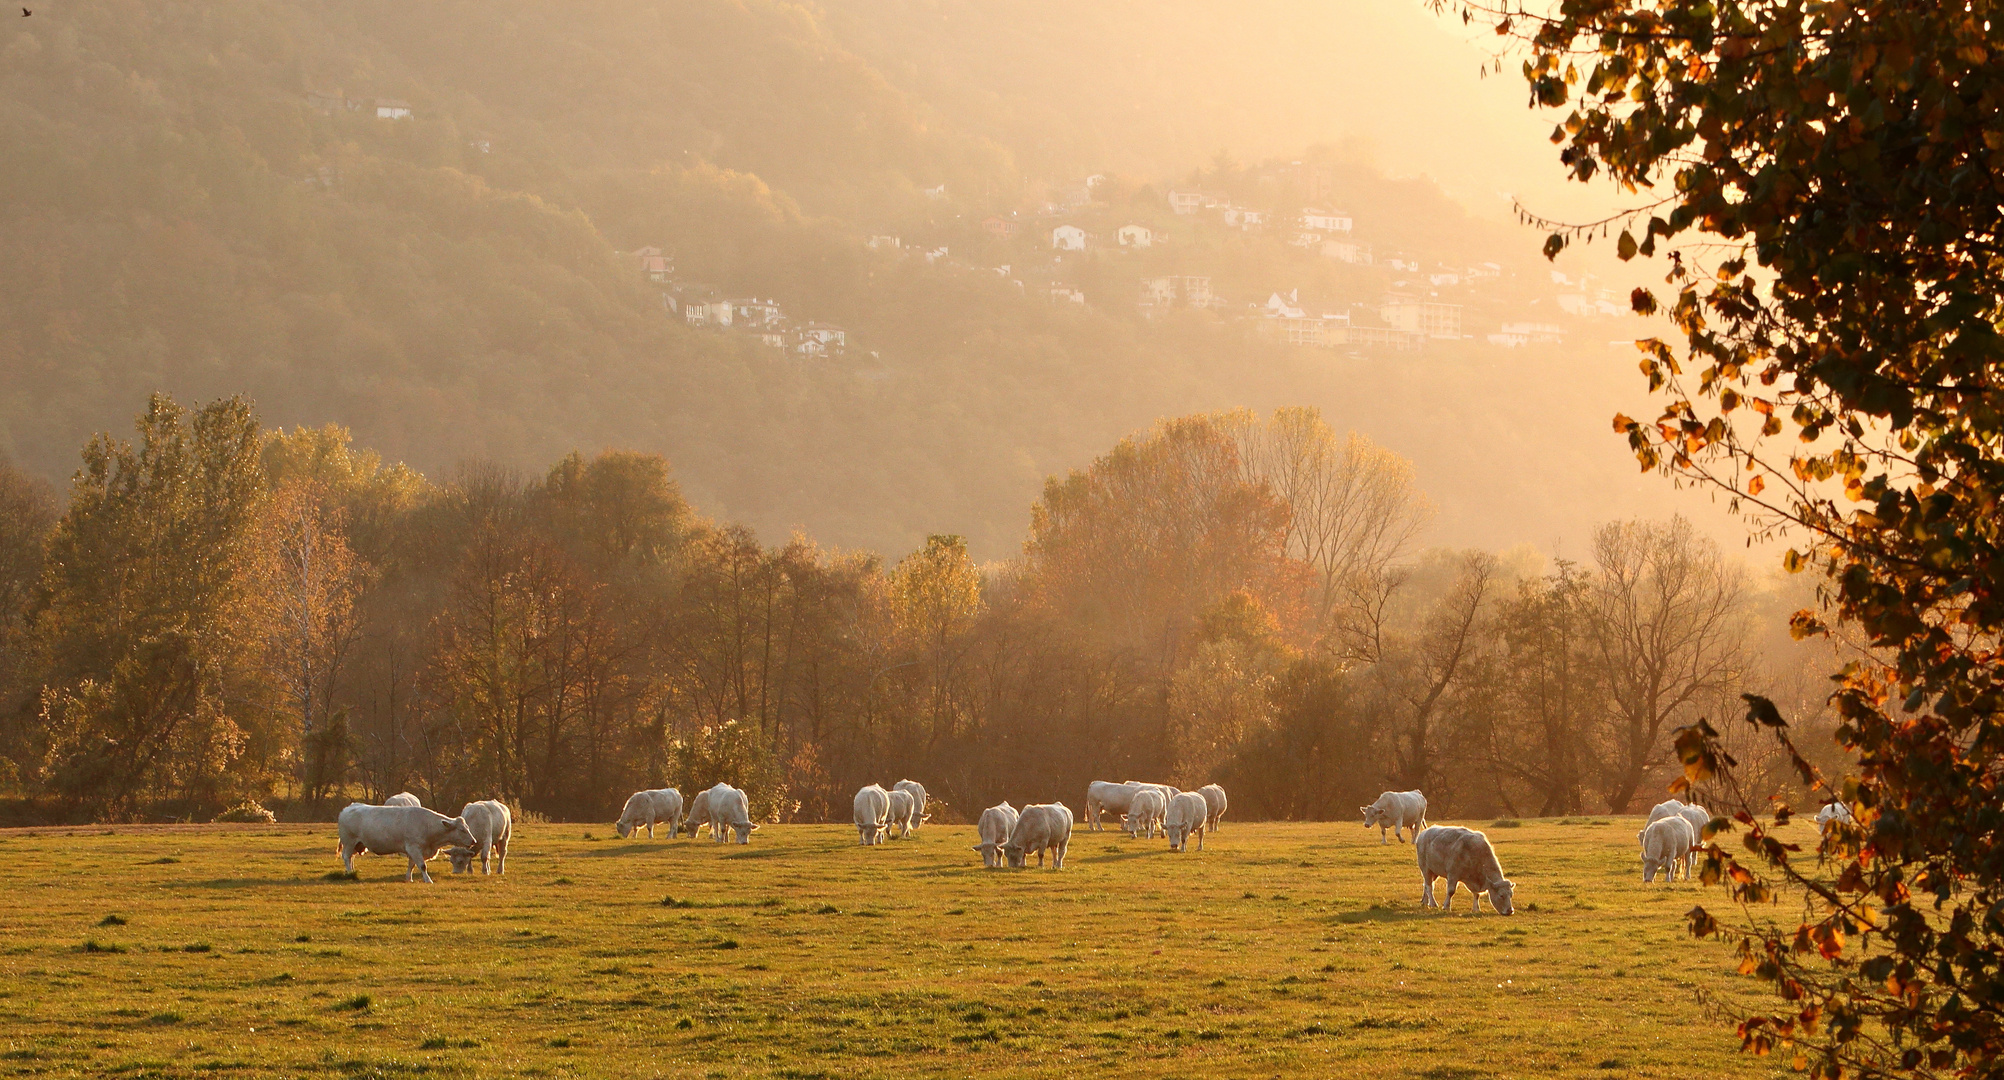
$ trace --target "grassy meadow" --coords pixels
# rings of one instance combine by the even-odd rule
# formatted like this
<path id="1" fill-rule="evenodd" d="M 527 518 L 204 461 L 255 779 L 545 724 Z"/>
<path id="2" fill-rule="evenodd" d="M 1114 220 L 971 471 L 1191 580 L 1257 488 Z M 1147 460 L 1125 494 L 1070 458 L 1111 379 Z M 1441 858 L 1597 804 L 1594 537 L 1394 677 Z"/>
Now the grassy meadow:
<path id="1" fill-rule="evenodd" d="M 1702 891 L 1694 884 L 1642 886 L 1633 818 L 1486 828 L 1518 890 L 1516 916 L 1422 913 L 1413 851 L 1352 823 L 1227 825 L 1201 852 L 1169 853 L 1164 842 L 1077 831 L 1065 870 L 985 871 L 968 826 L 928 825 L 917 839 L 861 849 L 850 826 L 764 826 L 748 848 L 682 840 L 614 840 L 609 826 L 519 825 L 506 877 L 453 877 L 446 859 L 432 863 L 437 885 L 404 884 L 402 856 L 357 858 L 360 880 L 340 880 L 332 825 L 13 830 L 0 843 L 0 1076 L 242 1077 L 571 1076 L 638 1078 L 973 1076 L 1323 1077 L 1770 1076 L 1777 1063 L 1742 1057 L 1729 1028 L 1702 1015 L 1698 991 L 1737 988 L 1725 947 L 1691 942 L 1680 918 Z"/>

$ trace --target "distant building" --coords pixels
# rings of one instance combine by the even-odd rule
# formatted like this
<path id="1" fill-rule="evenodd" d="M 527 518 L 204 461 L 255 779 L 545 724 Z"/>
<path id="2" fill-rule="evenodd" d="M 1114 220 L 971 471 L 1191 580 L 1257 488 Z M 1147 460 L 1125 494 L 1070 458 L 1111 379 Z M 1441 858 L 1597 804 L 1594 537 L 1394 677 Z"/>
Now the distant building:
<path id="1" fill-rule="evenodd" d="M 666 284 L 673 279 L 675 272 L 674 262 L 667 257 L 658 255 L 643 257 L 640 261 L 641 269 L 650 281 Z"/>
<path id="2" fill-rule="evenodd" d="M 922 189 L 922 194 L 929 199 L 936 200 L 944 200 L 947 196 L 947 189 L 945 184 L 939 184 L 939 185 L 928 187 Z"/>
<path id="3" fill-rule="evenodd" d="M 1555 324 L 1527 322 L 1503 323 L 1498 332 L 1487 335 L 1489 344 L 1505 347 L 1521 347 L 1528 344 L 1556 344 L 1563 340 L 1563 329 Z"/>
<path id="4" fill-rule="evenodd" d="M 1366 266 L 1372 262 L 1371 248 L 1348 240 L 1324 240 L 1320 249 L 1322 256 L 1346 263 Z"/>
<path id="5" fill-rule="evenodd" d="M 1141 304 L 1145 306 L 1170 306 L 1178 304 L 1191 307 L 1213 306 L 1215 299 L 1211 286 L 1211 280 L 1208 276 L 1188 275 L 1173 275 L 1143 279 Z"/>
<path id="6" fill-rule="evenodd" d="M 800 328 L 796 336 L 801 342 L 813 342 L 819 345 L 824 352 L 834 352 L 846 349 L 846 331 L 837 325 L 820 322 L 809 322 Z"/>
<path id="7" fill-rule="evenodd" d="M 897 250 L 901 248 L 900 237 L 885 235 L 873 235 L 866 240 L 865 246 L 872 250 Z"/>
<path id="8" fill-rule="evenodd" d="M 1209 205 L 1214 205 L 1205 194 L 1199 191 L 1170 191 L 1168 198 L 1172 212 L 1181 215 L 1195 214 Z"/>
<path id="9" fill-rule="evenodd" d="M 1118 228 L 1116 235 L 1120 247 L 1147 248 L 1151 246 L 1153 241 L 1153 231 L 1146 227 L 1135 223 Z"/>
<path id="10" fill-rule="evenodd" d="M 1081 305 L 1085 304 L 1085 295 L 1082 290 L 1072 286 L 1056 283 L 1051 283 L 1044 291 L 1047 300 L 1054 303 L 1067 302 Z"/>
<path id="11" fill-rule="evenodd" d="M 1066 224 L 1054 228 L 1052 232 L 1052 247 L 1057 250 L 1081 251 L 1085 249 L 1088 235 L 1083 229 L 1075 225 Z"/>
<path id="12" fill-rule="evenodd" d="M 1328 210 L 1319 208 L 1305 208 L 1302 212 L 1302 224 L 1304 228 L 1329 233 L 1351 233 L 1353 225 L 1352 218 L 1345 212 Z"/>
<path id="13" fill-rule="evenodd" d="M 1266 211 L 1238 206 L 1227 206 L 1224 210 L 1224 219 L 1226 224 L 1246 229 L 1262 226 L 1267 222 L 1268 215 Z"/>
<path id="14" fill-rule="evenodd" d="M 1443 303 L 1402 294 L 1389 294 L 1379 308 L 1380 317 L 1393 328 L 1419 332 L 1433 338 L 1461 338 L 1461 305 Z"/>
<path id="15" fill-rule="evenodd" d="M 310 90 L 305 96 L 309 107 L 324 114 L 330 115 L 338 111 L 344 111 L 350 107 L 344 93 L 338 90 L 330 94 Z"/>
<path id="16" fill-rule="evenodd" d="M 998 238 L 1005 239 L 1014 236 L 1018 228 L 1016 222 L 998 215 L 991 215 L 981 221 L 981 228 L 986 232 Z"/>
<path id="17" fill-rule="evenodd" d="M 380 119 L 403 120 L 412 118 L 413 114 L 411 106 L 408 102 L 396 99 L 377 99 L 375 103 L 375 116 Z"/>
<path id="18" fill-rule="evenodd" d="M 784 322 L 783 314 L 777 302 L 767 299 L 744 298 L 727 301 L 732 309 L 731 325 L 739 329 L 753 331 L 782 326 Z"/>
<path id="19" fill-rule="evenodd" d="M 491 153 L 492 140 L 486 139 L 469 140 L 469 148 L 484 154 Z"/>

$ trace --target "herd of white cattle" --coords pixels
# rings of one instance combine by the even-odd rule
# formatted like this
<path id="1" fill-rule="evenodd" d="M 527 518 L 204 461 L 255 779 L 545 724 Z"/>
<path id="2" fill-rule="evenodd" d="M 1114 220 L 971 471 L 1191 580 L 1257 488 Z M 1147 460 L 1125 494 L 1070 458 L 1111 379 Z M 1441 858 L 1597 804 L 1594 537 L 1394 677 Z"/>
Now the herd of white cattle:
<path id="1" fill-rule="evenodd" d="M 504 873 L 513 817 L 505 804 L 491 799 L 466 804 L 455 818 L 424 808 L 417 796 L 403 791 L 379 805 L 352 803 L 339 814 L 339 855 L 351 875 L 355 854 L 404 854 L 410 862 L 405 879 L 432 882 L 425 863 L 442 852 L 449 853 L 455 874 L 469 873 L 477 857 L 483 874 Z M 1365 828 L 1378 827 L 1382 845 L 1394 838 L 1413 844 L 1423 884 L 1422 906 L 1450 910 L 1456 890 L 1466 886 L 1476 913 L 1486 895 L 1497 914 L 1512 915 L 1514 884 L 1505 877 L 1487 835 L 1473 829 L 1429 824 L 1423 792 L 1386 792 L 1361 809 Z M 1119 827 L 1135 838 L 1166 838 L 1171 851 L 1186 851 L 1192 838 L 1201 852 L 1205 833 L 1217 831 L 1229 805 L 1224 788 L 1214 783 L 1192 792 L 1158 783 L 1093 781 L 1086 790 L 1087 831 L 1102 831 L 1108 813 L 1118 815 Z M 674 788 L 642 790 L 628 797 L 615 828 L 622 840 L 665 824 L 670 838 L 686 833 L 692 840 L 707 825 L 713 841 L 746 844 L 759 826 L 751 821 L 747 793 L 722 782 L 686 801 Z M 1071 810 L 1062 803 L 1032 804 L 1019 809 L 1005 801 L 980 812 L 974 849 L 987 867 L 1024 868 L 1032 854 L 1041 868 L 1049 854 L 1053 869 L 1062 869 L 1075 821 Z M 1704 807 L 1672 798 L 1654 807 L 1640 833 L 1644 883 L 1690 878 L 1711 814 Z M 923 784 L 906 778 L 887 788 L 873 782 L 857 791 L 852 808 L 861 846 L 914 836 L 928 819 L 928 795 Z M 1846 804 L 1832 801 L 1815 816 L 1819 829 L 1854 820 Z M 1446 880 L 1445 898 L 1437 903 L 1435 882 Z"/>

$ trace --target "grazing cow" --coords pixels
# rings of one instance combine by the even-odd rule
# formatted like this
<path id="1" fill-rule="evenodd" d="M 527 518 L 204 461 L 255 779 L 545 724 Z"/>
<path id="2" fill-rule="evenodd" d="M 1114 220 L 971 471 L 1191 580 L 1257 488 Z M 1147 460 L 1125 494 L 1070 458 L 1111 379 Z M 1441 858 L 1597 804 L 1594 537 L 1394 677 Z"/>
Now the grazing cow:
<path id="1" fill-rule="evenodd" d="M 654 839 L 656 823 L 666 823 L 668 837 L 673 838 L 678 833 L 684 808 L 684 798 L 674 787 L 639 791 L 630 796 L 626 802 L 616 826 L 617 835 L 623 839 L 632 835 L 644 826 L 649 839 Z"/>
<path id="2" fill-rule="evenodd" d="M 1160 832 L 1167 809 L 1167 802 L 1159 791 L 1145 787 L 1137 791 L 1130 803 L 1124 819 L 1124 825 L 1130 836 L 1152 838 Z"/>
<path id="3" fill-rule="evenodd" d="M 889 815 L 890 799 L 888 791 L 874 783 L 859 789 L 854 799 L 854 822 L 859 831 L 859 845 L 868 846 L 884 843 Z"/>
<path id="4" fill-rule="evenodd" d="M 1206 831 L 1217 831 L 1228 806 L 1226 792 L 1221 786 L 1214 783 L 1201 787 L 1197 792 L 1206 800 L 1208 811 L 1205 825 Z"/>
<path id="5" fill-rule="evenodd" d="M 1019 818 L 1019 812 L 1006 801 L 983 810 L 977 826 L 980 842 L 972 848 L 981 853 L 986 867 L 993 868 L 1003 865 L 1002 847 L 1007 841 Z"/>
<path id="6" fill-rule="evenodd" d="M 1361 807 L 1365 827 L 1380 827 L 1382 844 L 1388 843 L 1386 830 L 1403 842 L 1409 838 L 1401 833 L 1401 829 L 1409 830 L 1414 838 L 1429 825 L 1425 818 L 1427 806 L 1425 797 L 1418 789 L 1404 792 L 1383 792 L 1373 804 Z"/>
<path id="7" fill-rule="evenodd" d="M 1703 807 L 1696 804 L 1686 804 L 1678 815 L 1691 826 L 1691 842 L 1694 849 L 1705 843 L 1704 830 L 1711 820 L 1711 814 Z"/>
<path id="8" fill-rule="evenodd" d="M 1430 826 L 1416 836 L 1414 844 L 1423 882 L 1423 905 L 1450 911 L 1455 890 L 1460 885 L 1467 885 L 1471 896 L 1471 910 L 1479 912 L 1481 894 L 1487 893 L 1492 907 L 1498 914 L 1509 915 L 1514 911 L 1513 896 L 1514 884 L 1504 876 L 1494 851 L 1484 833 L 1456 826 Z M 1447 880 L 1445 903 L 1437 905 L 1434 900 L 1434 879 L 1443 877 Z"/>
<path id="9" fill-rule="evenodd" d="M 1123 815 L 1129 810 L 1133 797 L 1140 787 L 1137 783 L 1122 784 L 1106 781 L 1093 781 L 1089 784 L 1086 800 L 1086 815 L 1089 831 L 1099 831 L 1102 827 L 1103 812 L 1110 810 Z"/>
<path id="10" fill-rule="evenodd" d="M 1841 801 L 1828 802 L 1820 809 L 1815 818 L 1819 831 L 1826 832 L 1835 824 L 1847 825 L 1855 823 L 1855 818 L 1848 804 Z"/>
<path id="11" fill-rule="evenodd" d="M 909 838 L 914 829 L 913 821 L 916 808 L 916 800 L 910 791 L 902 789 L 892 789 L 887 792 L 889 801 L 888 826 L 891 838 Z"/>
<path id="12" fill-rule="evenodd" d="M 689 801 L 687 814 L 682 824 L 691 839 L 697 836 L 699 828 L 706 825 L 710 827 L 714 838 L 717 833 L 717 827 L 712 814 L 712 788 L 698 793 Z"/>
<path id="13" fill-rule="evenodd" d="M 1673 798 L 1656 805 L 1651 809 L 1645 825 L 1670 816 L 1680 816 L 1687 805 L 1680 800 Z"/>
<path id="14" fill-rule="evenodd" d="M 915 833 L 928 817 L 927 812 L 928 795 L 923 785 L 919 782 L 907 779 L 902 779 L 894 785 L 892 790 L 901 790 L 909 792 L 914 800 L 914 810 L 912 820 L 911 831 Z"/>
<path id="15" fill-rule="evenodd" d="M 1681 816 L 1668 816 L 1652 822 L 1636 835 L 1641 843 L 1644 883 L 1652 883 L 1659 869 L 1664 873 L 1666 885 L 1675 881 L 1681 868 L 1686 880 L 1690 880 L 1690 862 L 1693 843 L 1690 822 Z"/>
<path id="16" fill-rule="evenodd" d="M 1204 829 L 1209 810 L 1206 800 L 1198 792 L 1180 792 L 1169 801 L 1163 824 L 1164 832 L 1168 839 L 1171 851 L 1184 851 L 1190 835 L 1195 834 L 1198 850 L 1202 851 Z"/>
<path id="17" fill-rule="evenodd" d="M 1071 811 L 1061 803 L 1031 805 L 1023 808 L 1002 849 L 1011 868 L 1024 868 L 1030 852 L 1036 852 L 1039 868 L 1044 865 L 1045 851 L 1053 854 L 1053 869 L 1062 869 L 1074 821 Z"/>
<path id="18" fill-rule="evenodd" d="M 725 829 L 731 830 L 729 839 L 740 845 L 748 845 L 751 833 L 759 827 L 749 820 L 748 797 L 744 791 L 721 782 L 708 791 L 712 840 L 721 843 L 726 841 Z"/>
<path id="19" fill-rule="evenodd" d="M 476 841 L 464 818 L 449 818 L 423 807 L 405 806 L 375 806 L 353 802 L 339 814 L 337 852 L 349 873 L 354 872 L 353 857 L 359 853 L 390 854 L 402 852 L 409 860 L 406 882 L 421 874 L 424 883 L 433 883 L 425 863 L 442 849 L 454 846 L 472 847 Z"/>
<path id="20" fill-rule="evenodd" d="M 461 815 L 475 841 L 473 846 L 458 846 L 448 849 L 454 874 L 469 873 L 474 857 L 478 856 L 484 877 L 490 872 L 490 858 L 494 861 L 493 873 L 504 874 L 508 845 L 512 830 L 512 814 L 505 804 L 493 799 L 464 804 Z"/>
<path id="21" fill-rule="evenodd" d="M 388 797 L 383 805 L 392 806 L 398 806 L 417 807 L 422 805 L 420 799 L 412 793 L 405 791 Z"/>
<path id="22" fill-rule="evenodd" d="M 1130 780 L 1124 782 L 1124 786 L 1146 789 L 1152 789 L 1161 793 L 1165 801 L 1165 805 L 1181 791 L 1172 785 L 1160 784 Z"/>

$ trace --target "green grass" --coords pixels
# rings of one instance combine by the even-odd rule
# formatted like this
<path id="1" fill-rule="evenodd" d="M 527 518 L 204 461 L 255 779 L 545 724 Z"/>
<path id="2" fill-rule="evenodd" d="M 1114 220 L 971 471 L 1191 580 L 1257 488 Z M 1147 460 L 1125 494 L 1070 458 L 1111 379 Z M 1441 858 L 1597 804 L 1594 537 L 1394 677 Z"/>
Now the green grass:
<path id="1" fill-rule="evenodd" d="M 1412 851 L 1353 824 L 1230 824 L 1195 853 L 1112 834 L 1076 834 L 1065 871 L 984 871 L 968 827 L 928 826 L 917 839 L 861 849 L 848 826 L 766 826 L 746 849 L 685 840 L 586 841 L 575 827 L 518 827 L 506 877 L 454 877 L 440 859 L 434 886 L 403 883 L 403 857 L 358 859 L 359 881 L 327 881 L 335 839 L 329 825 L 171 834 L 178 863 L 151 863 L 163 836 L 143 830 L 15 833 L 0 864 L 0 894 L 12 897 L 0 941 L 0 1074 L 197 1077 L 523 1076 L 809 1077 L 971 1076 L 1442 1077 L 1769 1077 L 1774 1063 L 1740 1056 L 1731 1031 L 1700 1011 L 1699 991 L 1758 995 L 1723 946 L 1691 942 L 1681 921 L 1701 889 L 1641 885 L 1633 818 L 1524 822 L 1491 833 L 1518 889 L 1516 917 L 1422 912 Z"/>

